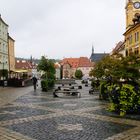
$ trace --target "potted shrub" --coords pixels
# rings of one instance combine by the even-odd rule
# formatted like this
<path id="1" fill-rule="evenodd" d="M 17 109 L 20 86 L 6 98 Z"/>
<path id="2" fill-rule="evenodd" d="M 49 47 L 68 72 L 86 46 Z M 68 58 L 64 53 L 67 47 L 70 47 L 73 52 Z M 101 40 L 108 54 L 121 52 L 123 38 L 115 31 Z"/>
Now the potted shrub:
<path id="1" fill-rule="evenodd" d="M 42 91 L 48 91 L 48 81 L 47 80 L 43 80 L 42 79 L 41 84 Z"/>

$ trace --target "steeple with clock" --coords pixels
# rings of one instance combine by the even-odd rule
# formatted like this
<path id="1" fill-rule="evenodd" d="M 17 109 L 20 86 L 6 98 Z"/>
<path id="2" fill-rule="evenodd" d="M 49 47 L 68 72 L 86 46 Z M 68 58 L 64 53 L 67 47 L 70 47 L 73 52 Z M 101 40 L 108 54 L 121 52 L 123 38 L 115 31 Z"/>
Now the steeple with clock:
<path id="1" fill-rule="evenodd" d="M 126 0 L 126 9 L 125 7 L 126 11 L 126 29 L 130 29 L 128 28 L 131 27 L 133 24 L 133 18 L 134 18 L 136 14 L 140 14 L 140 0 Z"/>

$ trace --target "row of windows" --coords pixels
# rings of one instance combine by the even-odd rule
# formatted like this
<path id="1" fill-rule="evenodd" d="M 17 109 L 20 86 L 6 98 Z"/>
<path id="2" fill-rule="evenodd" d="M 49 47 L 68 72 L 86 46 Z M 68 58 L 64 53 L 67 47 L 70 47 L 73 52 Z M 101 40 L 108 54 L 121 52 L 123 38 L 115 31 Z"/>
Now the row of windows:
<path id="1" fill-rule="evenodd" d="M 5 24 L 0 21 L 0 38 L 4 40 L 7 40 L 8 34 L 8 28 Z"/>
<path id="2" fill-rule="evenodd" d="M 81 70 L 90 70 L 90 68 L 88 67 L 85 67 L 81 68 Z"/>
<path id="3" fill-rule="evenodd" d="M 139 54 L 139 48 L 135 48 L 134 51 L 133 53 L 133 51 L 131 47 L 129 50 L 126 50 L 126 56 L 128 56 L 134 53 L 136 56 L 137 55 Z"/>
<path id="4" fill-rule="evenodd" d="M 0 38 L 5 39 L 7 39 L 7 32 L 2 32 L 0 29 Z"/>
<path id="5" fill-rule="evenodd" d="M 136 32 L 134 35 L 134 41 L 137 42 L 139 41 L 139 32 Z M 133 42 L 133 35 L 131 35 L 128 37 L 129 43 L 130 44 L 134 43 Z"/>
<path id="6" fill-rule="evenodd" d="M 135 42 L 138 42 L 139 40 L 139 32 L 136 32 L 135 35 Z"/>
<path id="7" fill-rule="evenodd" d="M 4 56 L 0 55 L 0 62 L 8 62 L 8 57 L 3 55 Z"/>
<path id="8" fill-rule="evenodd" d="M 7 44 L 3 43 L 0 42 L 0 52 L 8 52 L 8 49 Z"/>
<path id="9" fill-rule="evenodd" d="M 2 28 L 6 30 L 7 30 L 7 26 L 6 26 L 2 23 L 0 21 L 0 28 Z"/>

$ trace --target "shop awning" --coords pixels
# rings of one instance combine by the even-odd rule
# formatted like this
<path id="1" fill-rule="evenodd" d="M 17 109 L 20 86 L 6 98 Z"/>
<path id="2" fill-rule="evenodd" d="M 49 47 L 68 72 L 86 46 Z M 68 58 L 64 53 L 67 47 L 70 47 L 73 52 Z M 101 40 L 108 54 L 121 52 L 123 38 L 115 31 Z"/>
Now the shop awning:
<path id="1" fill-rule="evenodd" d="M 27 73 L 29 71 L 27 70 L 16 70 L 13 72 L 20 73 Z"/>

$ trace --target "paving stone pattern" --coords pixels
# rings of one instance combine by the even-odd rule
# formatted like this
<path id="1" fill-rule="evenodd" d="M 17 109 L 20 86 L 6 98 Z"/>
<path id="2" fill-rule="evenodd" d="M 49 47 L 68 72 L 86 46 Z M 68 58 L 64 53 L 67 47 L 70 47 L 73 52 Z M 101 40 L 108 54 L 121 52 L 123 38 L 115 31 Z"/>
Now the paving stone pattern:
<path id="1" fill-rule="evenodd" d="M 39 89 L 35 92 L 26 89 L 26 94 L 22 94 L 22 96 L 15 94 L 15 98 L 12 94 L 12 100 L 8 101 L 8 98 L 5 103 L 1 104 L 0 111 L 0 140 L 140 140 L 140 115 L 128 115 L 122 118 L 117 114 L 110 112 L 106 109 L 108 105 L 108 102 L 98 100 L 98 93 L 91 95 L 88 92 L 91 87 L 85 87 L 83 84 L 83 88 L 78 90 L 81 92 L 81 99 L 76 96 L 70 96 L 59 94 L 60 98 L 53 98 L 51 91 L 47 93 L 43 92 Z M 15 99 L 13 102 L 14 97 Z"/>

